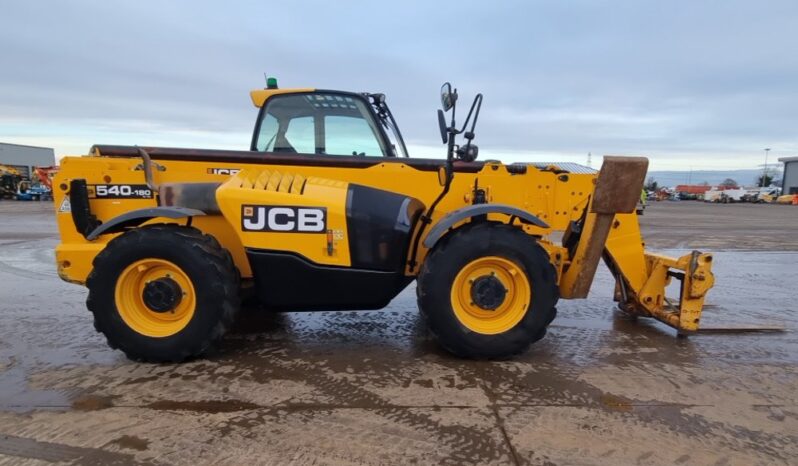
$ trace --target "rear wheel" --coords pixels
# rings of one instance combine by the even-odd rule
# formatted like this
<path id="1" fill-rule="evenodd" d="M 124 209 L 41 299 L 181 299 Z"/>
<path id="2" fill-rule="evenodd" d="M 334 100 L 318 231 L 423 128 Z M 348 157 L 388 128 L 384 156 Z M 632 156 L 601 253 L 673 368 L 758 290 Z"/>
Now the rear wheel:
<path id="1" fill-rule="evenodd" d="M 549 323 L 554 319 L 559 292 L 556 282 L 556 273 L 545 250 L 532 238 L 517 228 L 498 223 L 486 222 L 460 228 L 445 238 L 429 253 L 418 277 L 417 293 L 419 308 L 426 317 L 432 331 L 445 349 L 459 356 L 471 358 L 499 358 L 508 357 L 526 350 L 530 344 L 542 338 Z"/>
<path id="2" fill-rule="evenodd" d="M 95 328 L 105 335 L 110 346 L 122 350 L 130 359 L 157 362 L 176 362 L 201 355 L 217 343 L 232 324 L 239 309 L 238 284 L 238 273 L 228 252 L 213 238 L 194 228 L 172 225 L 152 225 L 129 231 L 112 240 L 94 260 L 93 269 L 87 280 L 89 291 L 87 306 L 94 315 Z"/>

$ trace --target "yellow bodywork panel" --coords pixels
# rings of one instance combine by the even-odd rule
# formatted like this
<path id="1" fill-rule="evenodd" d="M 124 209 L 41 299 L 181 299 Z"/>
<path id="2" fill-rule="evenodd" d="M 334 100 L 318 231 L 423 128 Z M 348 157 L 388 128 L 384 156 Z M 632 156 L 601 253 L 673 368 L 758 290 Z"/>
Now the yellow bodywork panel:
<path id="1" fill-rule="evenodd" d="M 300 175 L 267 170 L 249 169 L 240 172 L 219 188 L 216 195 L 221 210 L 228 223 L 237 227 L 235 231 L 244 247 L 249 248 L 274 250 L 296 253 L 318 264 L 340 266 L 351 266 L 346 227 L 346 202 L 348 183 L 339 181 L 313 177 L 306 179 Z M 280 218 L 280 227 L 290 231 L 269 230 L 269 221 L 273 218 Z M 326 218 L 326 228 L 316 228 L 320 221 L 315 214 L 321 208 Z M 304 223 L 307 227 L 303 233 L 300 229 Z M 293 183 L 299 184 L 298 188 L 292 189 Z M 328 241 L 332 242 L 328 248 Z"/>
<path id="2" fill-rule="evenodd" d="M 399 159 L 375 159 L 372 165 L 365 168 L 295 165 L 269 165 L 269 155 L 264 155 L 262 163 L 156 160 L 158 167 L 153 176 L 155 184 L 195 182 L 224 182 L 232 179 L 228 172 L 238 173 L 236 180 L 246 177 L 249 189 L 226 184 L 217 198 L 230 220 L 218 215 L 194 217 L 192 225 L 216 237 L 224 247 L 230 250 L 243 277 L 251 277 L 251 271 L 237 230 L 240 224 L 235 221 L 241 213 L 234 213 L 224 206 L 232 202 L 252 202 L 256 199 L 265 202 L 284 202 L 288 205 L 312 205 L 311 196 L 344 196 L 346 183 L 355 183 L 412 197 L 429 206 L 441 192 L 436 170 L 422 170 L 404 163 Z M 548 224 L 550 228 L 540 228 L 533 225 L 521 225 L 528 233 L 545 237 L 556 230 L 564 230 L 570 221 L 579 219 L 593 188 L 594 174 L 567 174 L 544 171 L 529 165 L 525 173 L 511 174 L 502 163 L 491 162 L 475 173 L 457 172 L 449 193 L 440 203 L 433 216 L 432 225 L 451 211 L 470 205 L 475 182 L 487 192 L 488 202 L 503 203 L 521 208 L 535 215 Z M 90 242 L 77 232 L 69 210 L 60 207 L 68 198 L 69 180 L 84 178 L 89 186 L 123 184 L 143 185 L 145 181 L 139 157 L 67 156 L 62 159 L 61 170 L 54 180 L 54 196 L 61 241 L 56 252 L 63 279 L 83 283 L 90 272 L 93 258 L 114 235 L 104 235 Z M 91 212 L 104 222 L 135 209 L 158 206 L 154 197 L 150 199 L 90 199 Z M 347 246 L 343 240 L 332 257 L 308 252 L 309 256 L 327 264 L 346 264 L 344 250 Z M 556 260 L 553 255 L 562 248 L 545 242 L 543 246 L 552 252 L 553 262 L 563 265 L 566 259 L 562 254 Z M 419 248 L 418 261 L 422 262 L 427 252 L 422 243 Z M 318 252 L 322 235 L 309 240 Z M 507 216 L 491 215 L 492 220 L 508 222 Z M 155 219 L 147 223 L 174 222 L 168 219 Z M 257 242 L 258 235 L 242 235 Z M 345 222 L 335 230 L 345 230 Z"/>
<path id="3" fill-rule="evenodd" d="M 297 93 L 315 92 L 315 88 L 288 88 L 284 89 L 266 89 L 254 90 L 249 93 L 254 106 L 258 107 L 262 107 L 267 100 L 274 95 Z"/>

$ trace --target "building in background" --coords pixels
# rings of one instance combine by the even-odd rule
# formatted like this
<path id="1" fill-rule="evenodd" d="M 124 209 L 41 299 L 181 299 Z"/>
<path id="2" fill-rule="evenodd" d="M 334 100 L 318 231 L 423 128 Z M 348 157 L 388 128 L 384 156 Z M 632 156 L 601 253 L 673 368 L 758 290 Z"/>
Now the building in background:
<path id="1" fill-rule="evenodd" d="M 52 166 L 56 164 L 54 150 L 50 148 L 4 143 L 0 142 L 0 164 L 16 168 L 23 176 L 30 179 L 33 171 L 33 167 L 41 167 Z"/>
<path id="2" fill-rule="evenodd" d="M 779 158 L 779 161 L 784 163 L 784 168 L 782 186 L 782 194 L 798 194 L 798 157 L 786 157 L 784 158 Z"/>

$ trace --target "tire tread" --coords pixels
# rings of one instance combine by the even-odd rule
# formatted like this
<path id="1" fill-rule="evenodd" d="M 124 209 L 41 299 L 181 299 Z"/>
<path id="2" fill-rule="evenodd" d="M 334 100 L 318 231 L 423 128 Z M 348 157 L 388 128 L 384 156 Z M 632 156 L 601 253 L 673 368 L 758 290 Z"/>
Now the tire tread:
<path id="1" fill-rule="evenodd" d="M 539 310 L 546 313 L 541 319 L 544 323 L 540 329 L 530 336 L 527 341 L 510 346 L 515 349 L 508 351 L 503 351 L 498 354 L 466 347 L 458 344 L 444 332 L 452 329 L 442 329 L 435 325 L 428 325 L 430 332 L 443 348 L 452 354 L 471 359 L 507 359 L 527 351 L 530 345 L 545 337 L 548 325 L 555 319 L 557 311 L 556 306 L 559 296 L 559 289 L 556 285 L 556 270 L 547 253 L 534 239 L 518 228 L 495 222 L 481 222 L 465 225 L 449 233 L 430 251 L 425 259 L 418 277 L 416 290 L 418 307 L 429 324 L 432 320 L 430 313 L 441 311 L 436 309 L 429 309 L 424 304 L 430 293 L 435 291 L 428 289 L 434 282 L 430 278 L 435 276 L 442 263 L 450 259 L 452 246 L 469 241 L 469 237 L 487 235 L 492 239 L 505 239 L 500 237 L 513 238 L 514 242 L 531 246 L 526 250 L 534 256 L 534 261 L 539 264 L 547 264 L 543 272 L 554 286 L 550 289 L 553 295 L 551 307 Z"/>
<path id="2" fill-rule="evenodd" d="M 235 321 L 240 305 L 239 293 L 240 276 L 230 253 L 220 245 L 217 239 L 193 227 L 170 224 L 155 224 L 133 229 L 111 240 L 93 260 L 93 268 L 86 281 L 89 292 L 86 303 L 89 311 L 93 313 L 95 330 L 104 335 L 109 346 L 123 351 L 130 360 L 151 362 L 180 362 L 200 356 L 219 343 L 222 338 Z M 218 320 L 209 333 L 190 347 L 183 348 L 178 354 L 154 355 L 141 348 L 123 347 L 117 343 L 112 331 L 99 316 L 102 312 L 108 312 L 99 298 L 100 287 L 108 286 L 106 277 L 102 276 L 104 267 L 115 259 L 115 253 L 121 249 L 134 248 L 147 241 L 162 240 L 165 235 L 173 235 L 190 244 L 192 249 L 213 269 L 213 275 L 222 278 L 212 284 L 213 292 L 221 295 L 222 303 L 221 312 Z"/>

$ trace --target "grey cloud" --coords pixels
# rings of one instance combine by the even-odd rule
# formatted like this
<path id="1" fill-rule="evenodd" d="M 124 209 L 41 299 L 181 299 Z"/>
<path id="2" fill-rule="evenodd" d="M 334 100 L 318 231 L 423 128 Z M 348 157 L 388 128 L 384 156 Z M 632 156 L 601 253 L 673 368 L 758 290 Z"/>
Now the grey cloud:
<path id="1" fill-rule="evenodd" d="M 578 1 L 574 2 L 401 2 L 134 2 L 68 1 L 43 4 L 20 1 L 4 2 L 0 26 L 0 140 L 5 120 L 40 124 L 45 137 L 50 123 L 89 130 L 99 121 L 121 129 L 141 121 L 158 131 L 249 132 L 254 116 L 246 91 L 263 85 L 262 72 L 277 75 L 282 85 L 386 92 L 407 138 L 420 145 L 436 145 L 435 112 L 439 82 L 449 79 L 458 86 L 464 102 L 480 90 L 486 96 L 477 136 L 483 150 L 568 154 L 651 153 L 661 162 L 689 155 L 711 157 L 718 166 L 746 161 L 722 159 L 778 143 L 782 152 L 796 151 L 798 44 L 794 31 L 798 13 L 795 1 L 752 2 L 734 0 L 723 2 Z"/>

